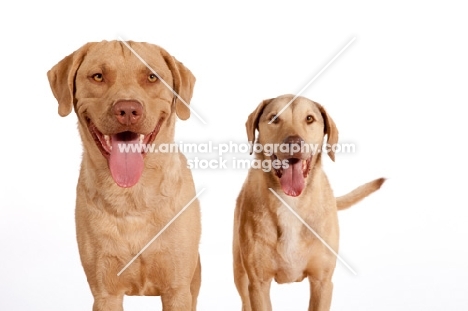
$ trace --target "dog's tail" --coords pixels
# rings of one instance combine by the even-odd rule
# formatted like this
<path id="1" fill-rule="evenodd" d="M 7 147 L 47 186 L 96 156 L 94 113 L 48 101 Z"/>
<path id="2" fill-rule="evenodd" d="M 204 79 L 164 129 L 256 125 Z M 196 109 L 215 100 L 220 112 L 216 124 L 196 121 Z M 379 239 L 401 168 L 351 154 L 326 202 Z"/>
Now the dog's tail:
<path id="1" fill-rule="evenodd" d="M 345 195 L 336 198 L 337 209 L 340 210 L 346 209 L 350 207 L 360 201 L 366 197 L 379 189 L 386 179 L 384 178 L 380 178 L 362 185 L 358 187 L 349 193 Z"/>

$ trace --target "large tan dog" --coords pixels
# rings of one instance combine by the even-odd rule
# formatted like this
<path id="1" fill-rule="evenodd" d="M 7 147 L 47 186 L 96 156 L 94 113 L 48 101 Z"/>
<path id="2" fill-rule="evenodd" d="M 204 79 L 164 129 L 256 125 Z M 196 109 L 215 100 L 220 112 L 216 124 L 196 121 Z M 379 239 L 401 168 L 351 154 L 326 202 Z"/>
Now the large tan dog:
<path id="1" fill-rule="evenodd" d="M 154 73 L 133 54 L 129 48 L 119 41 L 104 41 L 87 44 L 62 60 L 48 72 L 48 78 L 53 92 L 59 104 L 58 111 L 61 116 L 66 116 L 74 109 L 78 117 L 79 129 L 84 149 L 79 179 L 77 187 L 76 218 L 77 238 L 81 260 L 94 298 L 93 310 L 122 311 L 123 295 L 156 295 L 161 297 L 164 311 L 195 310 L 201 279 L 201 271 L 198 250 L 201 229 L 199 204 L 196 200 L 122 273 L 117 275 L 135 255 L 196 195 L 191 173 L 187 166 L 185 157 L 180 153 L 149 153 L 120 149 L 126 145 L 173 143 L 176 115 L 184 120 L 190 117 L 190 110 L 180 99 L 188 103 L 191 99 L 195 79 L 191 72 L 161 47 L 145 43 L 127 42 L 158 75 Z M 179 97 L 163 84 L 159 77 L 172 87 Z"/>
<path id="2" fill-rule="evenodd" d="M 235 213 L 233 253 L 235 282 L 242 300 L 243 311 L 263 311 L 272 309 L 269 293 L 272 279 L 279 283 L 299 282 L 308 277 L 311 289 L 309 311 L 329 310 L 332 296 L 332 276 L 336 263 L 336 257 L 281 201 L 271 190 L 278 194 L 333 250 L 338 251 L 339 232 L 337 210 L 347 208 L 379 188 L 385 179 L 377 179 L 356 189 L 343 197 L 335 198 L 327 178 L 321 167 L 321 153 L 313 151 L 313 146 L 322 146 L 326 135 L 330 159 L 334 160 L 334 153 L 331 147 L 338 142 L 338 132 L 334 122 L 322 106 L 306 98 L 299 97 L 279 115 L 279 111 L 295 96 L 286 95 L 263 101 L 249 117 L 246 124 L 249 142 L 255 142 L 255 130 L 259 132 L 257 143 L 266 150 L 266 145 L 279 147 L 273 152 L 256 152 L 256 159 L 263 161 L 274 161 L 275 168 L 268 172 L 258 169 L 251 169 L 238 197 Z M 312 148 L 305 148 L 306 144 Z"/>

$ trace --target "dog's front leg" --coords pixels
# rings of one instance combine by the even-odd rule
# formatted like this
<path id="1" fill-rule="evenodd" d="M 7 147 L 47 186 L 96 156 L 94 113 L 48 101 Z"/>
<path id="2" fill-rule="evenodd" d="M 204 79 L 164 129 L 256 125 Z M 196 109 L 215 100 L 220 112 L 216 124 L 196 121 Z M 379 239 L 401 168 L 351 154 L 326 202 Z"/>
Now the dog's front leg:
<path id="1" fill-rule="evenodd" d="M 251 306 L 252 311 L 271 311 L 272 309 L 270 297 L 270 293 L 271 281 L 259 281 L 254 279 L 250 282 L 248 287 Z"/>
<path id="2" fill-rule="evenodd" d="M 123 311 L 123 295 L 105 295 L 107 296 L 94 297 L 93 311 Z"/>
<path id="3" fill-rule="evenodd" d="M 309 307 L 308 311 L 328 311 L 330 310 L 332 295 L 333 288 L 333 284 L 330 277 L 322 280 L 320 280 L 309 278 L 310 284 L 310 298 Z"/>
<path id="4" fill-rule="evenodd" d="M 163 294 L 161 296 L 163 311 L 187 311 L 192 310 L 192 297 L 189 285 L 185 288 L 172 289 L 167 291 Z"/>

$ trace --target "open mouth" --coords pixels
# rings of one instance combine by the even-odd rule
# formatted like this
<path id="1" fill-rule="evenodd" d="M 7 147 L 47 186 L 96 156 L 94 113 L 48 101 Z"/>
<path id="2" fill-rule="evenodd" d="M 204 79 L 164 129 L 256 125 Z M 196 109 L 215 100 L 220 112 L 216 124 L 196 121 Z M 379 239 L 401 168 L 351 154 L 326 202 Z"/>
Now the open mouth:
<path id="1" fill-rule="evenodd" d="M 312 158 L 312 154 L 308 159 L 292 158 L 288 158 L 287 161 L 288 164 L 275 169 L 275 174 L 280 180 L 281 187 L 283 191 L 286 195 L 295 197 L 300 195 L 304 189 L 305 185 L 305 181 L 310 171 L 310 166 Z M 273 153 L 271 157 L 273 161 L 279 158 Z"/>
<path id="2" fill-rule="evenodd" d="M 115 182 L 121 187 L 128 188 L 136 184 L 139 180 L 143 171 L 144 165 L 143 159 L 149 149 L 144 147 L 147 145 L 153 143 L 160 129 L 161 121 L 158 122 L 155 128 L 151 133 L 147 134 L 136 133 L 131 131 L 126 131 L 110 135 L 106 135 L 100 132 L 92 122 L 88 120 L 88 128 L 98 148 L 103 156 L 107 159 L 111 174 Z"/>

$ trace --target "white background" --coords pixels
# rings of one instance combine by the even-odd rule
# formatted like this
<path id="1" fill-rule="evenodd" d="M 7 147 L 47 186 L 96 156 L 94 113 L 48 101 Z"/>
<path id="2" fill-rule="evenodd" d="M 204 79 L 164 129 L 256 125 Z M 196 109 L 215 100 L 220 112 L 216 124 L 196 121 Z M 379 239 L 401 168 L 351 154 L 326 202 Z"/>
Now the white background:
<path id="1" fill-rule="evenodd" d="M 336 194 L 340 195 L 367 181 L 383 176 L 390 178 L 381 190 L 351 209 L 340 213 L 341 237 L 340 255 L 358 272 L 356 277 L 339 262 L 335 271 L 332 310 L 468 310 L 468 292 L 466 124 L 468 48 L 466 8 L 461 1 L 394 1 L 384 4 L 373 1 L 336 1 L 319 4 L 291 1 L 286 4 L 235 2 L 131 2 L 77 1 L 73 2 L 27 1 L 0 5 L 1 56 L 0 61 L 1 116 L 0 197 L 0 310 L 91 310 L 92 298 L 78 257 L 74 225 L 75 190 L 81 153 L 75 114 L 62 118 L 57 115 L 57 104 L 49 88 L 46 73 L 57 62 L 87 42 L 122 38 L 159 44 L 184 63 L 198 77 L 191 106 L 208 122 L 206 126 L 194 117 L 177 125 L 176 141 L 246 142 L 244 123 L 248 115 L 262 99 L 299 91 L 354 36 L 356 41 L 302 94 L 325 106 L 340 130 L 340 141 L 356 143 L 357 153 L 338 154 L 335 163 L 326 158 L 325 167 Z M 200 248 L 203 268 L 203 279 L 198 310 L 240 310 L 240 300 L 233 284 L 231 255 L 232 219 L 236 196 L 246 175 L 246 170 L 193 170 L 197 190 L 207 188 L 200 198 L 203 216 L 203 235 Z M 274 310 L 307 310 L 309 284 L 303 283 L 272 286 Z M 158 297 L 125 297 L 125 310 L 159 310 Z"/>

